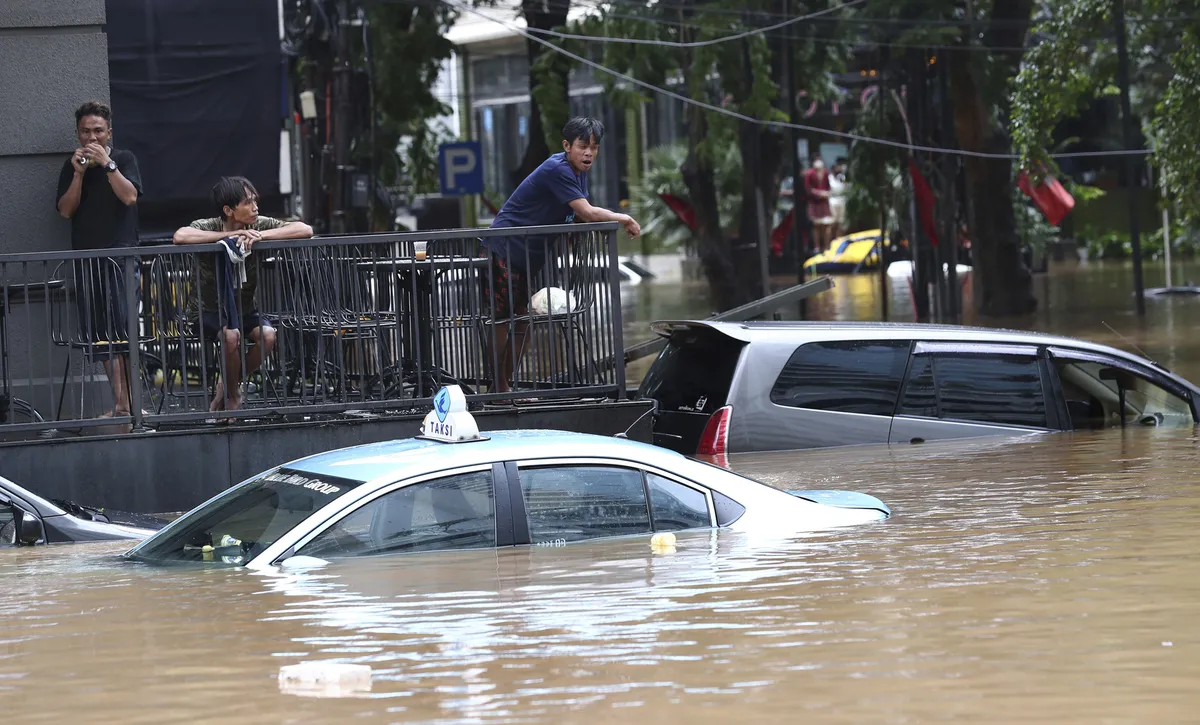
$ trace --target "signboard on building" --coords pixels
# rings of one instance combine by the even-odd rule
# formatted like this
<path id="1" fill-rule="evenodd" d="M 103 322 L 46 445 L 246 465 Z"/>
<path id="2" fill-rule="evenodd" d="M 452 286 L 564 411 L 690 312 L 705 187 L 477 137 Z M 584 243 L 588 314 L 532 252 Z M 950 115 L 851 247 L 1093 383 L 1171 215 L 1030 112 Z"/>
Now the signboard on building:
<path id="1" fill-rule="evenodd" d="M 455 196 L 484 193 L 484 180 L 481 144 L 477 140 L 464 142 L 444 143 L 439 146 L 439 171 L 441 194 L 448 196 Z"/>

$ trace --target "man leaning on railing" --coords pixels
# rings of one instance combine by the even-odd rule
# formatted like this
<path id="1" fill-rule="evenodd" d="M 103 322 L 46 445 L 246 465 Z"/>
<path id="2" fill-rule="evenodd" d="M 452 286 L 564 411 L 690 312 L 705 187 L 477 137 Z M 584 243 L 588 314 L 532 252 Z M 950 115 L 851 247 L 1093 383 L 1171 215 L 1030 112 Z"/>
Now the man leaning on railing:
<path id="1" fill-rule="evenodd" d="M 557 225 L 567 223 L 617 221 L 632 238 L 640 235 L 640 225 L 631 216 L 592 206 L 588 200 L 588 173 L 599 153 L 599 144 L 604 132 L 603 124 L 595 118 L 576 117 L 568 121 L 562 132 L 563 152 L 552 155 L 528 176 L 507 200 L 491 224 L 491 228 Z M 528 314 L 530 279 L 538 274 L 545 264 L 549 239 L 515 235 L 506 237 L 488 237 L 483 240 L 490 257 L 490 271 L 482 276 L 483 294 L 494 321 L 494 348 L 489 358 L 498 359 L 499 369 L 493 371 L 492 392 L 508 392 L 515 362 L 513 348 L 522 349 L 529 331 L 526 323 L 517 323 L 516 335 L 510 335 L 510 323 L 501 321 Z"/>
<path id="2" fill-rule="evenodd" d="M 174 244 L 200 244 L 223 243 L 227 250 L 227 258 L 205 253 L 198 257 L 200 296 L 200 310 L 195 310 L 206 339 L 217 339 L 222 343 L 223 371 L 210 406 L 211 411 L 240 409 L 244 400 L 240 385 L 244 377 L 254 373 L 275 346 L 276 331 L 259 312 L 255 299 L 257 283 L 257 265 L 244 262 L 256 241 L 310 238 L 314 233 L 309 225 L 299 221 L 287 222 L 258 214 L 258 194 L 252 183 L 243 177 L 222 177 L 212 189 L 212 200 L 219 217 L 196 220 L 174 232 Z M 246 352 L 244 372 L 241 363 L 242 330 L 254 346 Z M 234 265 L 226 266 L 226 258 L 237 261 L 237 280 L 227 273 Z"/>
<path id="3" fill-rule="evenodd" d="M 143 189 L 134 153 L 112 147 L 111 108 L 100 101 L 88 101 L 75 111 L 76 133 L 80 145 L 63 164 L 57 186 L 56 207 L 61 216 L 71 221 L 71 238 L 73 250 L 85 250 L 138 246 L 136 203 Z M 124 278 L 121 268 L 110 258 L 79 259 L 72 262 L 72 276 L 83 350 L 90 362 L 102 361 L 114 394 L 114 409 L 104 416 L 125 416 L 131 413 L 127 355 L 128 322 Z"/>

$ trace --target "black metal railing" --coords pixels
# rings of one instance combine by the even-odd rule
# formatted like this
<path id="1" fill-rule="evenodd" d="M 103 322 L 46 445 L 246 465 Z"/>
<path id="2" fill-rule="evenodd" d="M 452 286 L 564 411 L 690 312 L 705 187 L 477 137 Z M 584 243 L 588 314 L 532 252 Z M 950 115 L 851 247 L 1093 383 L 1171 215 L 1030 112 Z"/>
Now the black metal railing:
<path id="1" fill-rule="evenodd" d="M 223 244 L 0 255 L 0 436 L 11 437 L 48 429 L 83 431 L 94 426 L 187 427 L 250 417 L 258 419 L 423 409 L 441 385 L 458 383 L 471 401 L 498 404 L 525 399 L 624 397 L 624 367 L 602 364 L 623 350 L 615 223 L 526 228 L 405 233 L 258 242 L 244 261 L 235 261 Z"/>

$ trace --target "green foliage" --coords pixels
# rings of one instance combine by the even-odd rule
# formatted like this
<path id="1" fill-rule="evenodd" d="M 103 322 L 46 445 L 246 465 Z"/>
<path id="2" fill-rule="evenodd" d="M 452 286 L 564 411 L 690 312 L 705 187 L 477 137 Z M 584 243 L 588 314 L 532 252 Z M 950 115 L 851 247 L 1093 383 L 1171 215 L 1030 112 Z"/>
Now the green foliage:
<path id="1" fill-rule="evenodd" d="M 847 178 L 851 183 L 847 199 L 846 216 L 851 229 L 878 228 L 883 210 L 887 212 L 889 229 L 898 226 L 898 213 L 907 214 L 908 198 L 906 179 L 907 152 L 902 148 L 872 143 L 856 143 L 851 146 L 847 166 Z M 853 132 L 859 135 L 901 141 L 905 140 L 899 108 L 892 97 L 874 93 L 864 106 Z"/>
<path id="2" fill-rule="evenodd" d="M 1079 235 L 1084 241 L 1090 259 L 1107 260 L 1121 260 L 1130 258 L 1132 254 L 1132 245 L 1128 234 L 1114 231 L 1100 232 L 1088 229 Z M 1192 259 L 1200 255 L 1200 225 L 1188 222 L 1173 222 L 1170 229 L 1172 259 Z M 1141 237 L 1140 243 L 1143 259 L 1154 260 L 1164 260 L 1164 232 L 1161 225 L 1152 232 Z"/>
<path id="3" fill-rule="evenodd" d="M 407 175 L 416 183 L 426 185 L 431 164 L 436 165 L 436 139 L 446 136 L 457 137 L 453 130 L 432 131 L 426 127 L 426 120 L 445 114 L 449 109 L 432 92 L 443 61 L 450 57 L 453 46 L 444 36 L 457 17 L 457 11 L 444 4 L 428 5 L 414 1 L 378 4 L 368 9 L 375 74 L 375 90 L 378 113 L 377 123 L 376 154 L 382 161 L 380 170 L 384 182 L 394 184 Z M 406 136 L 414 139 L 408 155 L 397 158 L 385 150 L 396 148 L 401 138 Z M 363 138 L 356 143 L 356 157 L 369 153 Z"/>
<path id="4" fill-rule="evenodd" d="M 659 194 L 669 194 L 689 201 L 689 192 L 679 173 L 679 169 L 685 161 L 688 149 L 684 143 L 650 149 L 648 156 L 648 171 L 639 183 L 631 189 L 633 212 L 641 225 L 643 234 L 651 238 L 651 247 L 658 249 L 692 249 L 692 232 L 662 200 Z M 714 166 L 714 178 L 718 188 L 719 214 L 722 228 L 729 232 L 737 228 L 741 209 L 741 158 L 737 145 L 727 145 Z"/>
<path id="5" fill-rule="evenodd" d="M 404 171 L 415 194 L 436 193 L 440 188 L 438 169 L 438 148 L 440 144 L 457 140 L 459 134 L 442 120 L 432 123 L 422 123 L 415 133 L 400 139 L 401 156 L 405 165 Z"/>
<path id="6" fill-rule="evenodd" d="M 1185 217 L 1200 219 L 1200 20 L 1192 0 L 1129 0 L 1126 4 L 1132 104 L 1155 151 L 1153 160 L 1163 175 L 1170 196 L 1177 200 Z M 1057 170 L 1048 154 L 1054 131 L 1060 120 L 1077 116 L 1092 99 L 1113 93 L 1116 74 L 1112 0 L 1043 0 L 1041 19 L 1034 30 L 1041 42 L 1028 50 L 1012 90 L 1012 135 L 1023 168 Z"/>

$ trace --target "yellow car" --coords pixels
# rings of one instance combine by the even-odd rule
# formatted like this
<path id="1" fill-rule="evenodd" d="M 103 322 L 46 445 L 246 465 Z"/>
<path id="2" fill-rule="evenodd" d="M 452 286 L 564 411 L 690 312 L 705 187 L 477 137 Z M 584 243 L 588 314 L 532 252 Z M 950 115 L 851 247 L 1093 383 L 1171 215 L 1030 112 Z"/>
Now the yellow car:
<path id="1" fill-rule="evenodd" d="M 850 274 L 861 270 L 877 268 L 879 263 L 878 245 L 880 234 L 880 229 L 862 231 L 834 239 L 827 251 L 815 255 L 804 262 L 805 270 L 813 274 Z"/>

